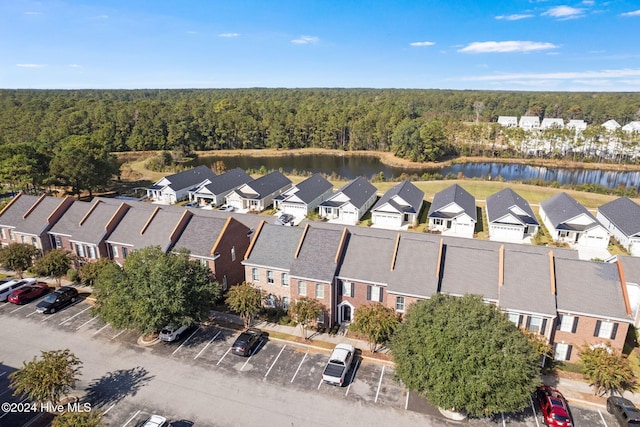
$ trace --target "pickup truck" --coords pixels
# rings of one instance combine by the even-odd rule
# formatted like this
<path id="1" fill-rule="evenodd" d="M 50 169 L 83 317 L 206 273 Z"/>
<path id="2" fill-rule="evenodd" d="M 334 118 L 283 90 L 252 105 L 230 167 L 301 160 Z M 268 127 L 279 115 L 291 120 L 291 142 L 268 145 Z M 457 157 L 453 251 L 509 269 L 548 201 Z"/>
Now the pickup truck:
<path id="1" fill-rule="evenodd" d="M 326 366 L 323 372 L 322 379 L 324 383 L 337 386 L 342 386 L 347 372 L 352 364 L 355 351 L 355 348 L 351 345 L 342 343 L 337 345 L 334 349 Z"/>

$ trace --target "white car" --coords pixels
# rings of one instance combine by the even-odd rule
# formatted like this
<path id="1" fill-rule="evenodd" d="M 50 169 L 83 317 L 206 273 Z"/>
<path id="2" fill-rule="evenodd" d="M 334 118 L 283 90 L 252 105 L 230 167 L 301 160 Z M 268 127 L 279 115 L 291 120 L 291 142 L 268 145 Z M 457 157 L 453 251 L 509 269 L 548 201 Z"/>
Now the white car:
<path id="1" fill-rule="evenodd" d="M 168 420 L 164 417 L 159 415 L 152 415 L 151 417 L 146 420 L 142 426 L 143 427 L 162 427 L 166 425 L 167 421 Z"/>
<path id="2" fill-rule="evenodd" d="M 181 334 L 192 326 L 189 324 L 180 326 L 172 325 L 174 324 L 169 324 L 162 329 L 159 335 L 159 339 L 166 342 L 171 342 L 179 339 Z"/>
<path id="3" fill-rule="evenodd" d="M 8 296 L 13 292 L 26 286 L 35 284 L 36 280 L 32 278 L 28 278 L 26 279 L 3 279 L 0 283 L 0 302 L 7 301 Z"/>
<path id="4" fill-rule="evenodd" d="M 224 212 L 232 212 L 236 209 L 234 208 L 236 207 L 227 205 L 228 206 L 223 206 L 220 210 Z"/>

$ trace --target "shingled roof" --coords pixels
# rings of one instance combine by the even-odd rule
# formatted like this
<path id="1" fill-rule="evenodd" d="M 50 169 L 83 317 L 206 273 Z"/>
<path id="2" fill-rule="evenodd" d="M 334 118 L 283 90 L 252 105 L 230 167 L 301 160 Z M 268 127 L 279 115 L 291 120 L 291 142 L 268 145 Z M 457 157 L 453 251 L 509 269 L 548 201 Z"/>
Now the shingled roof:
<path id="1" fill-rule="evenodd" d="M 388 203 L 395 208 L 398 212 L 417 213 L 420 211 L 424 198 L 424 192 L 418 188 L 408 180 L 405 180 L 384 193 L 371 210 L 374 211 L 380 207 Z M 401 204 L 396 201 L 398 198 L 405 202 Z"/>
<path id="2" fill-rule="evenodd" d="M 305 203 L 309 203 L 332 188 L 332 184 L 321 175 L 316 173 L 295 186 L 296 190 L 288 195 L 290 197 L 294 195 Z M 288 197 L 283 200 L 288 202 Z"/>
<path id="3" fill-rule="evenodd" d="M 211 181 L 202 187 L 205 188 L 215 195 L 221 194 L 227 192 L 244 184 L 251 182 L 254 179 L 241 168 L 236 168 L 219 175 L 215 175 L 207 180 Z"/>
<path id="4" fill-rule="evenodd" d="M 442 216 L 439 211 L 450 204 L 454 203 L 461 207 L 467 215 L 477 222 L 477 215 L 474 196 L 457 184 L 454 184 L 435 194 L 427 216 L 441 218 Z"/>
<path id="5" fill-rule="evenodd" d="M 486 208 L 488 220 L 491 224 L 506 215 L 511 215 L 517 219 L 523 224 L 528 225 L 539 225 L 539 224 L 528 202 L 510 188 L 506 188 L 486 198 Z M 525 214 L 518 212 L 516 208 L 522 210 Z"/>
<path id="6" fill-rule="evenodd" d="M 628 198 L 626 197 L 621 197 L 599 207 L 598 211 L 628 237 L 640 235 L 640 206 Z"/>
<path id="7" fill-rule="evenodd" d="M 341 243 L 346 231 L 324 229 L 307 226 L 306 230 L 303 233 L 304 236 L 299 249 L 294 256 L 290 271 L 290 275 L 295 277 L 327 283 L 332 283 L 334 278 L 340 257 L 337 251 L 342 249 Z"/>
<path id="8" fill-rule="evenodd" d="M 569 228 L 574 229 L 578 228 L 587 230 L 595 225 L 599 225 L 599 223 L 595 217 L 583 206 L 565 192 L 562 192 L 550 198 L 542 201 L 540 205 L 555 228 L 560 229 Z M 592 219 L 593 224 L 577 227 L 568 227 L 563 225 L 568 221 L 581 215 L 583 214 Z"/>
<path id="9" fill-rule="evenodd" d="M 171 183 L 167 186 L 176 191 L 195 186 L 203 182 L 207 179 L 211 179 L 217 176 L 215 174 L 211 169 L 203 165 L 184 171 L 164 177 Z"/>

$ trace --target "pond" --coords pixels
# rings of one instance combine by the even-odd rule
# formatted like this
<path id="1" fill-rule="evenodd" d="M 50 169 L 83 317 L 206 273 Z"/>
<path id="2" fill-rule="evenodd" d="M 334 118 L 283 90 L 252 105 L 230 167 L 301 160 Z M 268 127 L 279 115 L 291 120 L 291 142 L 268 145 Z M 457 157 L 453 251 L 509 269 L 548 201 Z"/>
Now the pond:
<path id="1" fill-rule="evenodd" d="M 223 161 L 227 169 L 239 167 L 245 170 L 250 169 L 257 170 L 264 166 L 268 170 L 281 170 L 285 173 L 299 172 L 320 173 L 338 176 L 348 180 L 362 175 L 369 179 L 383 172 L 385 178 L 393 178 L 405 173 L 418 175 L 439 173 L 443 176 L 450 174 L 457 176 L 460 172 L 466 178 L 495 179 L 499 177 L 506 181 L 522 181 L 541 180 L 549 182 L 557 181 L 560 185 L 598 184 L 608 188 L 615 188 L 622 185 L 632 188 L 640 188 L 640 171 L 619 171 L 584 169 L 554 168 L 497 162 L 465 163 L 436 168 L 410 169 L 385 165 L 376 156 L 345 156 L 325 154 L 305 154 L 274 157 L 244 156 L 202 157 L 193 162 L 191 166 L 204 165 L 209 166 L 217 161 Z"/>

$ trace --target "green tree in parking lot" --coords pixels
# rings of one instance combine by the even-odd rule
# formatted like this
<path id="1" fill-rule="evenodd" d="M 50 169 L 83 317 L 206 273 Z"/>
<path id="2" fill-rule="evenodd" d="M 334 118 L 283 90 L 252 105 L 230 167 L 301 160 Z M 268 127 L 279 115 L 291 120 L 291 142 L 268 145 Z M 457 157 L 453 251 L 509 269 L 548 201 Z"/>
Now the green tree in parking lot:
<path id="1" fill-rule="evenodd" d="M 45 403 L 50 402 L 56 406 L 59 402 L 61 397 L 74 388 L 76 383 L 82 363 L 68 348 L 64 350 L 42 351 L 40 359 L 34 357 L 30 362 L 23 362 L 23 367 L 9 375 L 10 385 L 16 395 L 26 396 L 32 401 L 39 403 Z"/>
<path id="2" fill-rule="evenodd" d="M 245 328 L 250 326 L 253 318 L 258 312 L 262 306 L 263 302 L 262 291 L 254 286 L 250 283 L 244 282 L 240 285 L 234 286 L 229 289 L 227 293 L 227 297 L 225 301 L 229 308 L 240 315 L 244 321 Z"/>
<path id="3" fill-rule="evenodd" d="M 390 338 L 397 327 L 399 323 L 398 314 L 391 308 L 387 307 L 380 303 L 374 303 L 361 306 L 355 309 L 354 320 L 349 329 L 355 332 L 366 335 L 369 341 L 371 351 L 375 352 L 378 344 L 382 344 Z"/>
<path id="4" fill-rule="evenodd" d="M 22 273 L 32 265 L 35 257 L 39 254 L 39 250 L 33 245 L 22 243 L 12 243 L 5 247 L 0 248 L 0 265 L 5 268 L 16 272 L 18 278 L 22 278 Z"/>
<path id="5" fill-rule="evenodd" d="M 473 416 L 490 416 L 503 412 L 519 411 L 527 406 L 531 395 L 540 381 L 540 358 L 533 345 L 527 338 L 497 307 L 483 302 L 482 297 L 473 295 L 458 297 L 435 293 L 430 299 L 417 302 L 409 307 L 391 342 L 391 348 L 396 364 L 396 375 L 408 388 L 417 392 L 439 407 L 464 411 Z"/>
<path id="6" fill-rule="evenodd" d="M 633 389 L 635 381 L 632 369 L 627 358 L 618 352 L 616 352 L 609 346 L 590 346 L 586 345 L 581 349 L 580 356 L 582 367 L 582 372 L 584 376 L 594 388 L 594 394 L 599 395 L 603 395 L 606 393 L 616 393 L 626 389 Z"/>
<path id="7" fill-rule="evenodd" d="M 42 257 L 37 259 L 32 268 L 33 271 L 36 275 L 46 277 L 53 277 L 56 281 L 56 287 L 60 287 L 61 283 L 61 278 L 66 274 L 72 264 L 77 258 L 73 253 L 65 249 L 57 248 L 48 252 Z"/>
<path id="8" fill-rule="evenodd" d="M 157 333 L 161 328 L 170 323 L 181 325 L 193 322 L 201 322 L 207 319 L 214 304 L 220 298 L 220 285 L 212 279 L 210 270 L 199 262 L 190 259 L 188 251 L 179 251 L 175 253 L 164 253 L 158 245 L 132 251 L 126 259 L 122 268 L 114 263 L 104 263 L 99 270 L 93 284 L 93 289 L 96 299 L 95 310 L 102 319 L 117 328 L 131 328 L 145 334 Z"/>
<path id="9" fill-rule="evenodd" d="M 289 314 L 292 320 L 294 320 L 301 328 L 302 333 L 305 340 L 307 339 L 307 327 L 319 317 L 322 315 L 325 310 L 324 305 L 314 298 L 302 297 L 292 302 L 289 308 Z"/>
<path id="10" fill-rule="evenodd" d="M 86 412 L 66 412 L 56 417 L 52 422 L 51 427 L 101 427 L 105 425 L 102 421 L 102 417 L 103 415 L 101 411 L 92 411 Z"/>

